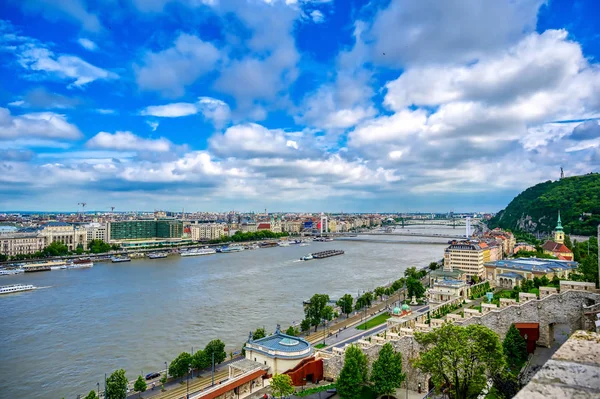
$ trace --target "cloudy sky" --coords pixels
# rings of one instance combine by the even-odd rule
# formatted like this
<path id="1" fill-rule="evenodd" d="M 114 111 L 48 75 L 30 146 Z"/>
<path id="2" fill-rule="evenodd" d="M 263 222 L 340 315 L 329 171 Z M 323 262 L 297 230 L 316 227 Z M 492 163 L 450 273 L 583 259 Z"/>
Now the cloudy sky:
<path id="1" fill-rule="evenodd" d="M 558 178 L 561 165 L 568 176 L 600 170 L 600 3 L 594 0 L 394 0 L 390 1 L 264 0 L 4 0 L 0 28 L 0 210 L 76 210 L 78 202 L 88 202 L 87 210 L 147 210 L 158 209 L 271 211 L 495 211 L 504 207 L 517 193 L 535 183 Z"/>

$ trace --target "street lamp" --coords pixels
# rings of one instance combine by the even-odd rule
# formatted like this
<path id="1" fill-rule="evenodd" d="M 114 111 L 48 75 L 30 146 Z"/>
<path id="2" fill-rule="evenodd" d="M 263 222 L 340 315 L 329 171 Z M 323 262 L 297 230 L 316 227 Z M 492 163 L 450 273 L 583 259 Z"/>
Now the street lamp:
<path id="1" fill-rule="evenodd" d="M 100 393 L 99 388 L 100 390 L 100 385 L 98 381 L 97 384 L 97 390 L 98 398 L 100 397 Z"/>
<path id="2" fill-rule="evenodd" d="M 189 383 L 191 368 L 191 364 L 189 364 L 188 367 L 187 385 L 187 388 L 186 399 L 189 399 Z"/>

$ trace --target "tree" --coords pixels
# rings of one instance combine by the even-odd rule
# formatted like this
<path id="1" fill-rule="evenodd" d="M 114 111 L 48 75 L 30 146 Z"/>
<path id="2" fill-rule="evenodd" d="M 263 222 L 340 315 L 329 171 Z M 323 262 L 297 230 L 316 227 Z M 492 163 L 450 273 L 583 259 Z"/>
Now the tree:
<path id="1" fill-rule="evenodd" d="M 293 326 L 291 326 L 286 330 L 285 334 L 291 336 L 298 336 L 299 334 L 299 333 L 298 329 Z"/>
<path id="2" fill-rule="evenodd" d="M 126 399 L 127 395 L 128 381 L 125 375 L 125 369 L 119 369 L 112 373 L 106 380 L 106 395 L 107 399 Z"/>
<path id="3" fill-rule="evenodd" d="M 212 365 L 212 359 L 207 356 L 206 352 L 202 350 L 198 350 L 192 357 L 192 361 L 191 363 L 193 368 L 200 370 L 204 369 Z"/>
<path id="4" fill-rule="evenodd" d="M 352 311 L 352 307 L 354 299 L 353 298 L 350 294 L 345 294 L 338 300 L 336 304 L 340 307 L 342 313 L 345 313 L 349 318 L 349 313 L 353 312 Z"/>
<path id="5" fill-rule="evenodd" d="M 188 373 L 189 367 L 192 363 L 192 355 L 186 352 L 181 352 L 169 365 L 168 371 L 170 375 L 176 378 L 184 376 Z"/>
<path id="6" fill-rule="evenodd" d="M 409 267 L 411 268 L 407 268 L 404 273 L 404 276 L 408 278 L 417 278 L 418 274 L 416 268 L 417 267 Z"/>
<path id="7" fill-rule="evenodd" d="M 56 241 L 54 242 L 53 242 L 44 249 L 43 252 L 45 256 L 61 256 L 66 255 L 69 251 L 68 247 L 64 244 L 60 242 Z"/>
<path id="8" fill-rule="evenodd" d="M 492 376 L 493 385 L 496 389 L 496 393 L 500 398 L 505 399 L 509 399 L 513 398 L 517 394 L 520 389 L 520 386 L 517 377 L 513 374 L 505 370 L 501 371 Z"/>
<path id="9" fill-rule="evenodd" d="M 141 393 L 146 391 L 147 387 L 147 385 L 144 379 L 140 374 L 134 384 L 134 391 L 139 393 L 139 397 L 141 397 Z"/>
<path id="10" fill-rule="evenodd" d="M 258 328 L 253 332 L 252 337 L 253 338 L 251 339 L 256 340 L 266 337 L 266 332 L 264 328 Z"/>
<path id="11" fill-rule="evenodd" d="M 422 284 L 420 280 L 410 277 L 409 277 L 406 282 L 407 286 L 408 294 L 409 297 L 416 296 L 414 297 L 418 298 L 422 297 L 425 292 L 425 289 Z"/>
<path id="12" fill-rule="evenodd" d="M 0 262 L 4 262 L 8 260 L 8 256 L 4 254 L 0 254 Z"/>
<path id="13" fill-rule="evenodd" d="M 212 357 L 214 352 L 214 361 L 216 365 L 222 362 L 226 359 L 227 355 L 224 349 L 225 345 L 220 339 L 216 339 L 209 342 L 206 346 L 204 350 L 205 354 L 212 364 Z"/>
<path id="14" fill-rule="evenodd" d="M 361 349 L 354 345 L 351 345 L 346 349 L 345 354 L 344 365 L 336 382 L 336 389 L 341 399 L 359 399 L 363 385 L 367 382 L 367 377 L 368 369 L 366 356 Z"/>
<path id="15" fill-rule="evenodd" d="M 527 344 L 525 340 L 521 335 L 518 329 L 513 324 L 509 329 L 502 344 L 504 353 L 509 367 L 512 372 L 518 373 L 528 357 L 527 348 Z"/>
<path id="16" fill-rule="evenodd" d="M 374 361 L 372 366 L 371 381 L 373 384 L 373 388 L 377 395 L 390 395 L 394 393 L 397 387 L 399 389 L 406 376 L 402 372 L 402 357 L 400 353 L 396 353 L 389 342 L 384 344 L 379 353 L 378 359 Z"/>
<path id="17" fill-rule="evenodd" d="M 270 383 L 271 389 L 274 396 L 284 397 L 292 394 L 295 392 L 292 380 L 290 376 L 286 374 L 277 374 L 273 376 L 273 377 Z"/>
<path id="18" fill-rule="evenodd" d="M 326 294 L 314 294 L 304 309 L 306 318 L 309 320 L 311 326 L 314 326 L 316 332 L 318 326 L 321 322 L 324 317 L 325 308 L 326 308 L 329 301 L 329 296 Z"/>
<path id="19" fill-rule="evenodd" d="M 301 330 L 304 332 L 309 330 L 311 326 L 310 320 L 306 319 L 303 319 L 301 323 Z"/>
<path id="20" fill-rule="evenodd" d="M 571 241 L 570 236 L 567 234 L 565 234 L 564 240 L 564 244 L 567 248 L 571 250 L 573 249 L 573 245 Z"/>
<path id="21" fill-rule="evenodd" d="M 443 386 L 447 387 L 455 399 L 465 399 L 475 397 L 485 386 L 488 378 L 500 371 L 504 367 L 505 363 L 500 340 L 497 334 L 487 327 L 475 324 L 464 327 L 445 322 L 441 327 L 427 333 L 415 332 L 415 338 L 424 348 L 414 365 L 424 372 L 430 374 L 433 382 L 438 389 Z"/>
<path id="22" fill-rule="evenodd" d="M 375 287 L 374 293 L 377 298 L 378 296 L 381 301 L 382 297 L 385 293 L 385 288 L 383 287 L 377 287 L 376 289 Z"/>
<path id="23" fill-rule="evenodd" d="M 439 267 L 439 266 L 438 262 L 431 262 L 429 265 L 429 269 L 433 271 L 434 270 L 438 269 Z"/>
<path id="24" fill-rule="evenodd" d="M 95 391 L 93 390 L 92 390 L 83 398 L 86 399 L 98 399 L 98 397 Z"/>

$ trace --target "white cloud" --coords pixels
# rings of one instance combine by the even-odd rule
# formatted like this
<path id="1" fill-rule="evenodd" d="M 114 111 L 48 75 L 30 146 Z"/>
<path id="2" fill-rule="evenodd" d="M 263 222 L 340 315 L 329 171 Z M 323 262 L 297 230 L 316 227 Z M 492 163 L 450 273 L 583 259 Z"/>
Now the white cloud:
<path id="1" fill-rule="evenodd" d="M 75 125 L 69 123 L 64 115 L 49 112 L 31 113 L 17 116 L 13 116 L 7 108 L 0 108 L 0 139 L 10 139 L 26 137 L 61 139 L 73 140 L 81 137 L 81 133 Z"/>
<path id="2" fill-rule="evenodd" d="M 235 157 L 248 158 L 268 156 L 283 157 L 289 156 L 291 151 L 298 150 L 293 145 L 289 146 L 286 134 L 280 130 L 270 130 L 258 124 L 251 123 L 242 125 L 236 125 L 228 128 L 224 133 L 213 135 L 209 141 L 211 148 L 218 154 L 225 157 Z"/>
<path id="3" fill-rule="evenodd" d="M 86 38 L 80 38 L 79 37 L 78 42 L 81 46 L 87 50 L 91 51 L 95 51 L 98 47 L 95 42 L 92 41 Z"/>
<path id="4" fill-rule="evenodd" d="M 23 96 L 21 100 L 13 101 L 7 105 L 14 107 L 29 108 L 56 109 L 68 109 L 73 108 L 82 102 L 78 97 L 69 97 L 56 93 L 50 92 L 42 86 L 29 91 Z"/>
<path id="5" fill-rule="evenodd" d="M 318 10 L 313 10 L 310 14 L 312 20 L 316 23 L 323 23 L 325 20 L 325 18 L 322 12 Z"/>
<path id="6" fill-rule="evenodd" d="M 70 55 L 57 55 L 48 49 L 43 47 L 32 47 L 24 50 L 17 55 L 19 63 L 22 67 L 31 71 L 40 72 L 60 79 L 72 81 L 71 86 L 82 87 L 96 80 L 109 80 L 116 79 L 119 77 L 114 73 L 95 66 L 85 61 L 78 57 Z"/>
<path id="7" fill-rule="evenodd" d="M 195 82 L 198 78 L 214 69 L 220 57 L 219 50 L 212 44 L 204 41 L 198 37 L 187 34 L 180 34 L 171 47 L 160 52 L 156 53 L 150 51 L 145 54 L 142 65 L 135 65 L 136 81 L 141 89 L 146 90 L 157 91 L 168 97 L 178 97 L 184 95 L 186 86 Z"/>
<path id="8" fill-rule="evenodd" d="M 156 131 L 159 126 L 159 122 L 155 121 L 146 121 L 146 122 L 153 132 Z"/>
<path id="9" fill-rule="evenodd" d="M 86 144 L 89 148 L 109 149 L 123 151 L 139 151 L 162 152 L 170 151 L 172 147 L 172 143 L 168 140 L 164 138 L 154 139 L 145 139 L 127 131 L 118 131 L 113 134 L 106 132 L 100 132 L 89 140 Z"/>
<path id="10" fill-rule="evenodd" d="M 112 115 L 117 114 L 117 111 L 113 109 L 107 109 L 99 108 L 94 111 L 100 114 L 107 115 Z"/>
<path id="11" fill-rule="evenodd" d="M 208 97 L 200 97 L 197 104 L 199 110 L 207 120 L 211 120 L 216 127 L 219 128 L 223 127 L 231 118 L 231 112 L 228 104 L 220 100 L 214 98 Z"/>
<path id="12" fill-rule="evenodd" d="M 160 117 L 175 118 L 179 117 L 192 115 L 196 114 L 198 110 L 195 104 L 187 103 L 173 103 L 164 105 L 156 106 L 149 106 L 140 112 L 140 115 Z"/>
<path id="13" fill-rule="evenodd" d="M 439 63 L 470 62 L 490 53 L 506 47 L 518 41 L 524 34 L 535 30 L 537 19 L 537 11 L 544 0 L 502 1 L 492 0 L 466 1 L 449 1 L 425 0 L 419 1 L 397 0 L 391 2 L 389 6 L 378 12 L 367 35 L 367 39 L 373 43 L 373 58 L 380 63 L 395 66 L 402 66 L 429 63 Z"/>

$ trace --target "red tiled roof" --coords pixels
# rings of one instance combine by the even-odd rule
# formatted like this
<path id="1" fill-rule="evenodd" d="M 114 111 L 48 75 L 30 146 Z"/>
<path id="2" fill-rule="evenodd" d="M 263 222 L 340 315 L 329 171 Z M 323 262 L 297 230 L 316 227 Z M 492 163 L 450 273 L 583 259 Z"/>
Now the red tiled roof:
<path id="1" fill-rule="evenodd" d="M 551 240 L 549 240 L 544 243 L 542 247 L 543 249 L 551 252 L 560 253 L 572 253 L 572 251 L 570 250 L 563 244 L 558 243 Z"/>
<path id="2" fill-rule="evenodd" d="M 270 223 L 259 223 L 257 227 L 257 230 L 263 230 L 261 229 L 268 230 L 269 230 L 271 226 L 270 227 Z"/>

